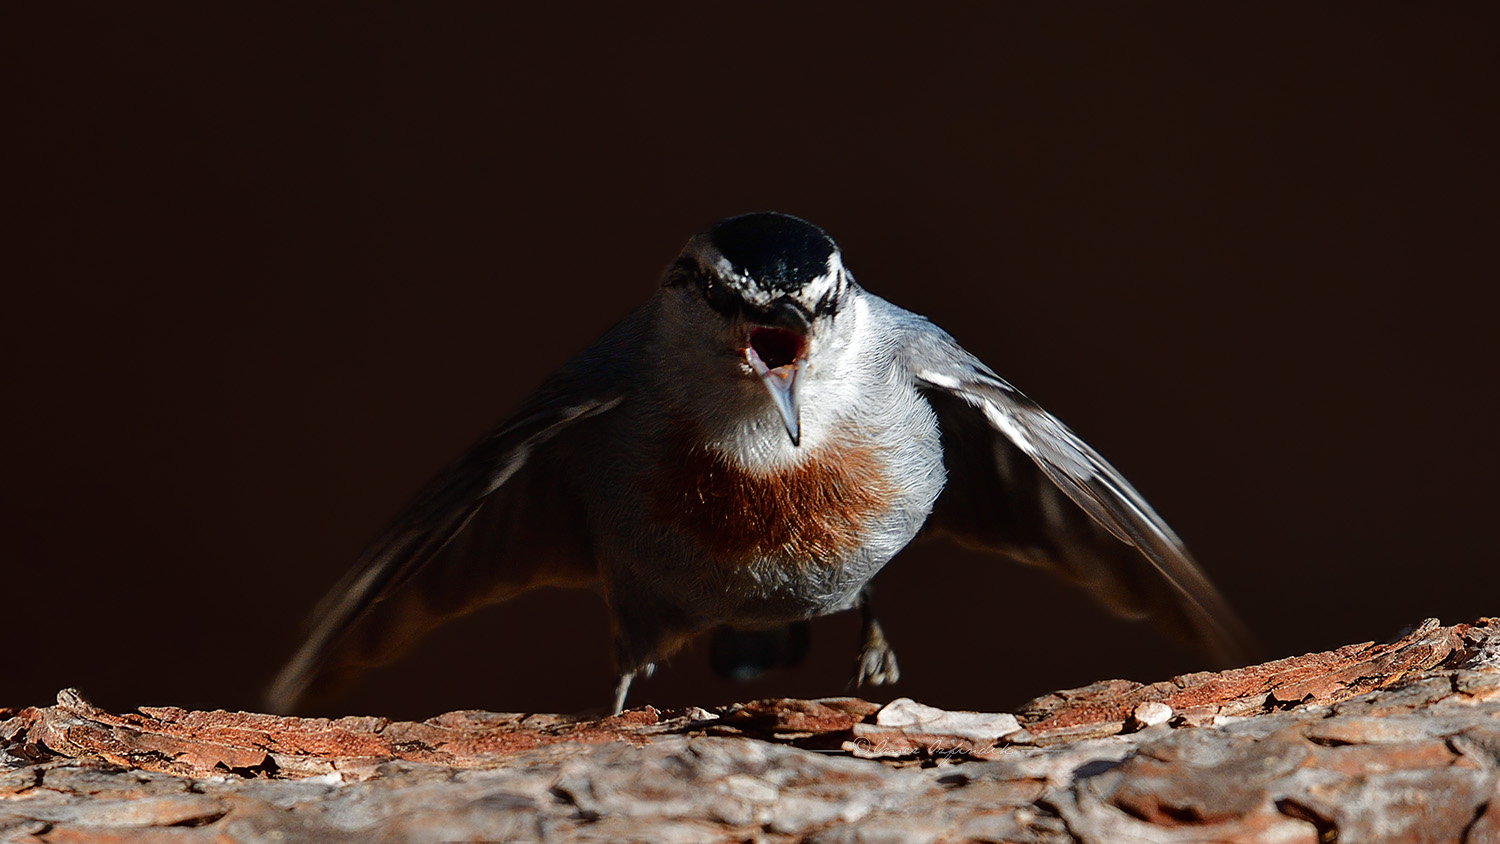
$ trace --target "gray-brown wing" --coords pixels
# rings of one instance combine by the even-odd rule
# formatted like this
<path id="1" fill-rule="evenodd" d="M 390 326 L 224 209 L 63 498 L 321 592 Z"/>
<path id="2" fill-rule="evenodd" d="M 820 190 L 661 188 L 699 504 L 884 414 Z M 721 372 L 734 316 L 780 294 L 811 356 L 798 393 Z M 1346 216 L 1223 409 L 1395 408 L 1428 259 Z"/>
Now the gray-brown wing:
<path id="1" fill-rule="evenodd" d="M 968 544 L 1003 553 L 1026 563 L 1048 567 L 1083 589 L 1110 611 L 1127 618 L 1149 618 L 1172 637 L 1197 644 L 1222 666 L 1244 664 L 1256 651 L 1242 623 L 1204 575 L 1173 530 L 1108 462 L 1055 418 L 997 376 L 944 333 L 924 321 L 910 328 L 905 347 L 911 372 L 938 415 L 949 479 L 927 524 Z"/>
<path id="2" fill-rule="evenodd" d="M 312 686 L 359 668 L 388 662 L 412 644 L 422 633 L 448 619 L 541 585 L 589 586 L 597 577 L 597 566 L 588 547 L 581 506 L 566 481 L 579 444 L 594 435 L 591 420 L 622 402 L 622 390 L 601 367 L 591 367 L 586 355 L 550 382 L 517 414 L 440 473 L 411 502 L 315 609 L 308 638 L 278 675 L 266 695 L 270 711 L 289 712 Z"/>

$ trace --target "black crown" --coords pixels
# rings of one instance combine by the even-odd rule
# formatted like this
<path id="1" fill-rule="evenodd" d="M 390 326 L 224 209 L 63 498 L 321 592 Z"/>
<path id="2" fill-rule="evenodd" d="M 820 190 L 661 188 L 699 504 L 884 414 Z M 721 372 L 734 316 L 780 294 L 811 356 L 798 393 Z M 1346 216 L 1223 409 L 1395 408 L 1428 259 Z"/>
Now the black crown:
<path id="1" fill-rule="evenodd" d="M 738 272 L 754 280 L 764 289 L 785 292 L 797 291 L 810 280 L 826 273 L 829 257 L 838 251 L 836 243 L 817 226 L 794 216 L 775 212 L 759 212 L 733 217 L 719 222 L 708 233 L 711 242 Z"/>

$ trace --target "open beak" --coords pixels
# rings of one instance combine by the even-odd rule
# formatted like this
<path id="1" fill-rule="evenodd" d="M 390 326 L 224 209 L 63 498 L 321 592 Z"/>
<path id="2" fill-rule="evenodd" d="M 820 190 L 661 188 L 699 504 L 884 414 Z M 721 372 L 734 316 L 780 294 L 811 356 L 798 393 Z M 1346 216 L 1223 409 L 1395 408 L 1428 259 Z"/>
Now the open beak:
<path id="1" fill-rule="evenodd" d="M 800 370 L 806 364 L 806 338 L 803 333 L 778 327 L 757 326 L 751 329 L 745 354 L 750 366 L 766 386 L 779 413 L 794 446 L 800 446 L 800 427 L 797 391 Z"/>

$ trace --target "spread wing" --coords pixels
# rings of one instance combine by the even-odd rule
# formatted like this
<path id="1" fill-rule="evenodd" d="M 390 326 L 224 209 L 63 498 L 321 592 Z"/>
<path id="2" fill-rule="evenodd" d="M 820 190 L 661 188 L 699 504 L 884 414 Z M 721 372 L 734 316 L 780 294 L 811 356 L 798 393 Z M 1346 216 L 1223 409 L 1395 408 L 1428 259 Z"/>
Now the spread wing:
<path id="1" fill-rule="evenodd" d="M 1195 643 L 1224 666 L 1245 664 L 1256 651 L 1241 622 L 1204 575 L 1172 529 L 1107 461 L 1060 422 L 999 377 L 946 334 L 923 320 L 919 329 L 906 332 L 904 350 L 912 374 L 939 418 L 949 479 L 927 524 L 968 544 L 1004 553 L 1025 563 L 1047 567 L 1084 590 L 1113 613 L 1130 618 L 1149 617 L 1173 637 Z"/>
<path id="2" fill-rule="evenodd" d="M 588 545 L 581 507 L 565 479 L 578 476 L 567 468 L 594 427 L 587 421 L 620 405 L 625 391 L 610 368 L 610 357 L 595 350 L 612 347 L 609 335 L 546 382 L 518 413 L 464 453 L 422 489 L 316 608 L 308 638 L 278 675 L 266 695 L 270 711 L 289 712 L 309 688 L 362 667 L 388 662 L 412 644 L 422 633 L 448 619 L 541 585 L 589 585 L 597 580 L 597 569 Z"/>

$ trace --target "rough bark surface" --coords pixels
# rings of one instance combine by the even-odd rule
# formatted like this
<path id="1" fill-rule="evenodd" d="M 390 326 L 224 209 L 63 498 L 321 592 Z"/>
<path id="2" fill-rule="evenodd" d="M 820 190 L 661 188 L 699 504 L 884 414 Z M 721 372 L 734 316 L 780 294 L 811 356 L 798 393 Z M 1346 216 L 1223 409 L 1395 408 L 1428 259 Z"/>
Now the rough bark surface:
<path id="1" fill-rule="evenodd" d="M 516 841 L 590 842 L 1194 842 L 1500 842 L 1500 619 L 1448 627 L 1429 621 L 1398 642 L 1362 644 L 1225 672 L 1186 675 L 1151 685 L 1112 680 L 1040 697 L 1013 715 L 942 711 L 903 699 L 882 707 L 856 699 L 760 701 L 721 709 L 662 712 L 649 707 L 601 720 L 456 711 L 418 724 L 365 717 L 331 720 L 158 708 L 113 715 L 64 690 L 55 706 L 0 713 L 0 842 L 387 842 Z"/>

